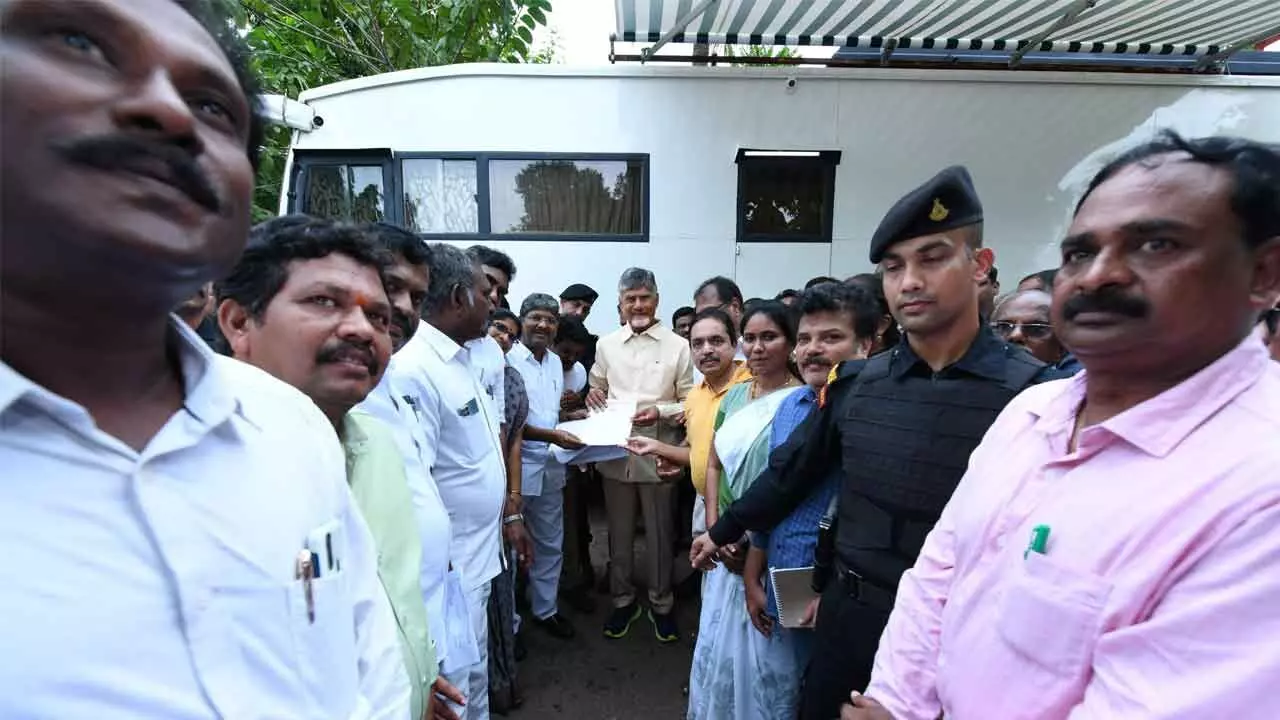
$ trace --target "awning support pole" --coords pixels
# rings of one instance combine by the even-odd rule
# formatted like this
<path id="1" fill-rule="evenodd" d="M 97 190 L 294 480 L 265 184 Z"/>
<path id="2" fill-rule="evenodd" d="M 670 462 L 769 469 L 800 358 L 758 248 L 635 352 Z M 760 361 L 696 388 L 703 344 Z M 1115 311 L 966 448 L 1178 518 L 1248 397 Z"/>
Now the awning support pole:
<path id="1" fill-rule="evenodd" d="M 1026 45 L 1012 54 L 1009 61 L 1009 67 L 1016 68 L 1028 52 L 1034 51 L 1055 32 L 1075 21 L 1083 13 L 1091 9 L 1097 4 L 1098 0 L 1078 0 L 1069 7 L 1052 25 L 1028 40 Z"/>
<path id="2" fill-rule="evenodd" d="M 1194 72 L 1203 72 L 1224 62 L 1237 52 L 1254 46 L 1277 35 L 1280 31 L 1280 27 L 1273 27 L 1267 30 L 1228 45 L 1222 50 L 1216 53 L 1202 57 L 1194 67 Z"/>
<path id="3" fill-rule="evenodd" d="M 899 39 L 895 37 L 886 39 L 881 51 L 880 62 L 880 67 L 887 67 L 890 63 L 890 59 L 893 53 L 897 48 L 899 44 Z"/>
<path id="4" fill-rule="evenodd" d="M 683 32 L 692 22 L 700 17 L 709 7 L 718 0 L 702 0 L 684 15 L 677 19 L 671 28 L 664 34 L 659 39 L 652 47 L 641 49 L 641 63 L 645 62 L 676 36 Z"/>

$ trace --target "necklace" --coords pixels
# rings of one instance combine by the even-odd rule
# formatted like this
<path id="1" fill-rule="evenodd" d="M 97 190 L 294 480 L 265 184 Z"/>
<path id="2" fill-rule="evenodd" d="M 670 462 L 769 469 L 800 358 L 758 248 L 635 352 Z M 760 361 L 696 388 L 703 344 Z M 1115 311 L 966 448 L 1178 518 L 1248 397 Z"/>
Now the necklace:
<path id="1" fill-rule="evenodd" d="M 789 375 L 787 381 L 780 386 L 762 392 L 758 380 L 752 380 L 752 386 L 749 395 L 751 400 L 757 399 L 763 394 L 768 394 L 779 390 L 798 385 L 800 381 Z"/>

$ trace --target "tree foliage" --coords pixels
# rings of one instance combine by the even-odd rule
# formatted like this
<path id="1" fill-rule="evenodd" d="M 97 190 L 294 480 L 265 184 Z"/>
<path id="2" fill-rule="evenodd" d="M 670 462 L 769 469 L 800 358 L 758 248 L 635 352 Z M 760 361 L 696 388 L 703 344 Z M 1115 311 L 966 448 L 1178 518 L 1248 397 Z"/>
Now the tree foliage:
<path id="1" fill-rule="evenodd" d="M 749 45 L 741 46 L 723 45 L 723 57 L 728 60 L 731 66 L 745 66 L 749 63 L 739 63 L 731 62 L 735 58 L 765 58 L 784 59 L 800 57 L 793 49 L 788 47 L 778 47 L 759 45 Z"/>
<path id="2" fill-rule="evenodd" d="M 418 67 L 471 62 L 551 62 L 553 48 L 534 48 L 534 29 L 545 24 L 551 8 L 551 0 L 237 0 L 236 23 L 243 28 L 266 92 L 295 97 L 305 89 L 353 78 Z M 282 128 L 273 128 L 268 135 L 255 200 L 255 219 L 276 214 L 290 133 Z"/>

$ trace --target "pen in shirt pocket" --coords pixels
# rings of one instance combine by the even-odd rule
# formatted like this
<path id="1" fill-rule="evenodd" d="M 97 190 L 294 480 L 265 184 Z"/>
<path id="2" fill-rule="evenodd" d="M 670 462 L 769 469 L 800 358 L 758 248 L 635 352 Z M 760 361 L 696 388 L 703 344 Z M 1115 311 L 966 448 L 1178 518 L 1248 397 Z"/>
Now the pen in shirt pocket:
<path id="1" fill-rule="evenodd" d="M 1024 560 L 1033 552 L 1041 555 L 1046 554 L 1047 544 L 1051 528 L 1047 525 L 1038 525 L 1033 528 L 1030 540 L 1024 554 Z"/>
<path id="2" fill-rule="evenodd" d="M 299 553 L 296 560 L 295 577 L 302 583 L 309 625 L 315 623 L 315 608 L 313 588 L 313 581 L 318 569 L 317 554 L 304 548 Z"/>

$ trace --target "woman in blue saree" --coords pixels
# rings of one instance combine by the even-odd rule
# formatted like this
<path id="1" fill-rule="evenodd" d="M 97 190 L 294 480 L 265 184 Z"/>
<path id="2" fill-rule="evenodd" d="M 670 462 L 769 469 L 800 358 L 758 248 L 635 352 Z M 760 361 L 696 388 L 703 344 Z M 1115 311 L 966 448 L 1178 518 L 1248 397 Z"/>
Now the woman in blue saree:
<path id="1" fill-rule="evenodd" d="M 797 715 L 798 672 L 789 649 L 773 638 L 766 638 L 755 630 L 747 613 L 743 578 L 721 564 L 703 577 L 702 607 L 690 681 L 688 720 L 789 720 Z M 795 316 L 789 308 L 778 301 L 768 301 L 752 307 L 743 317 L 742 338 L 753 380 L 733 386 L 722 400 L 716 423 L 716 433 L 708 466 L 705 492 L 708 528 L 715 523 L 720 511 L 742 495 L 768 464 L 772 420 L 782 399 L 801 387 L 791 359 L 796 339 Z M 745 557 L 746 546 L 729 546 L 723 550 L 733 559 Z"/>

